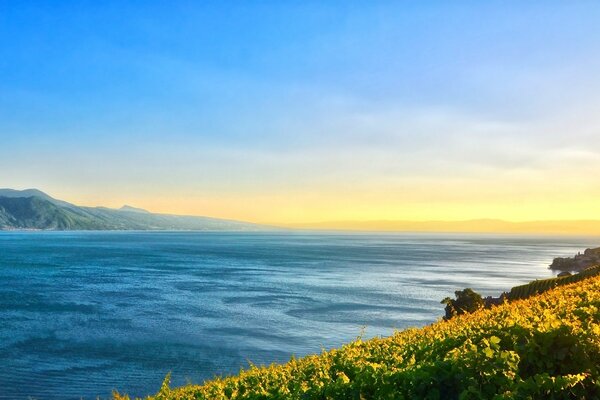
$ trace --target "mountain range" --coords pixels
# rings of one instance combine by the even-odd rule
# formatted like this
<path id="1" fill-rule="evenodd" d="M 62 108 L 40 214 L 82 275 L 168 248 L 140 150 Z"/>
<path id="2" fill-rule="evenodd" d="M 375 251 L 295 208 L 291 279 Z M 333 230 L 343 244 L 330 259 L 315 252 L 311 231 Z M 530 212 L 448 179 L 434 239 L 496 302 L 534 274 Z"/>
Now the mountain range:
<path id="1" fill-rule="evenodd" d="M 0 189 L 0 230 L 190 230 L 233 231 L 254 231 L 282 229 L 268 226 L 239 221 L 198 216 L 188 216 L 152 213 L 146 210 L 128 205 L 115 209 L 104 207 L 83 207 L 61 200 L 56 199 L 37 189 L 18 190 L 10 189 Z M 512 222 L 494 219 L 478 219 L 459 221 L 342 221 L 296 224 L 286 224 L 287 228 L 309 230 L 376 231 L 405 232 L 505 233 L 541 234 L 600 235 L 600 220 L 569 220 Z"/>
<path id="2" fill-rule="evenodd" d="M 75 205 L 68 202 L 56 199 L 37 189 L 18 190 L 10 189 L 0 189 L 0 230 L 210 230 L 233 231 L 250 231 L 263 230 L 268 227 L 255 224 L 238 221 L 196 216 L 186 216 L 152 213 L 142 209 L 125 205 L 119 209 L 114 209 L 103 207 L 84 207 Z"/>

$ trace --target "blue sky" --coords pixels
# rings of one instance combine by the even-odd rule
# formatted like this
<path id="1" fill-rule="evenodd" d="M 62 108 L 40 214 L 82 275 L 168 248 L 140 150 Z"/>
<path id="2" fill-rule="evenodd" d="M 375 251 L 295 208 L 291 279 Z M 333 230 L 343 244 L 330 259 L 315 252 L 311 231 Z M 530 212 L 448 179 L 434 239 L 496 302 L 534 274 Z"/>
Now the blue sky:
<path id="1" fill-rule="evenodd" d="M 445 219 L 492 217 L 512 219 L 544 219 L 558 214 L 565 218 L 600 217 L 594 200 L 600 192 L 595 173 L 600 172 L 599 92 L 600 48 L 600 5 L 593 2 L 298 2 L 20 2 L 0 1 L 0 186 L 37 187 L 74 202 L 115 206 L 128 202 L 158 211 L 192 213 L 273 222 L 290 222 L 343 219 Z"/>

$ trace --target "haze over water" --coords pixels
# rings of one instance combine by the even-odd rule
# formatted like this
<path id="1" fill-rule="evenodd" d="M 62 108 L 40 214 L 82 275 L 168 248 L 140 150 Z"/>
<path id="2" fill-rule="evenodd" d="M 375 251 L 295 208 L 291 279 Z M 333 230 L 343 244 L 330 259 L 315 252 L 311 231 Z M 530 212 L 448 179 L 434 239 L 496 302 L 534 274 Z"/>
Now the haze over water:
<path id="1" fill-rule="evenodd" d="M 551 276 L 547 266 L 555 256 L 571 255 L 598 242 L 591 238 L 567 238 L 476 235 L 274 233 L 74 232 L 17 233 L 1 232 L 0 237 L 0 389 L 1 399 L 48 399 L 108 397 L 113 389 L 139 396 L 154 393 L 169 370 L 173 375 L 173 384 L 198 383 L 217 374 L 232 374 L 251 363 L 285 362 L 293 354 L 300 356 L 337 346 L 356 338 L 364 327 L 364 336 L 389 335 L 396 329 L 427 324 L 443 316 L 440 300 L 467 286 L 487 295 L 495 295 L 523 282 Z"/>

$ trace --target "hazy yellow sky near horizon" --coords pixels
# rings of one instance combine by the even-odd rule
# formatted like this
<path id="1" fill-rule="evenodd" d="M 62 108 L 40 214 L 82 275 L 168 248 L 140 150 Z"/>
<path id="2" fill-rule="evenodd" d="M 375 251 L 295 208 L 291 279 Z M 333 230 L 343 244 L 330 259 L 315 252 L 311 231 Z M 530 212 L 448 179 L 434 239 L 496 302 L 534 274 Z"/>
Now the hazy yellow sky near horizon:
<path id="1" fill-rule="evenodd" d="M 559 177 L 558 171 L 554 177 L 561 183 L 540 176 L 541 181 L 512 176 L 502 179 L 412 179 L 394 183 L 388 182 L 377 185 L 370 184 L 317 188 L 313 191 L 302 190 L 285 192 L 257 193 L 196 193 L 192 192 L 180 197 L 150 191 L 143 197 L 131 197 L 98 193 L 88 197 L 78 197 L 76 193 L 65 192 L 63 197 L 77 204 L 92 206 L 103 205 L 117 208 L 125 204 L 141 207 L 154 212 L 193 215 L 201 215 L 280 225 L 346 221 L 455 221 L 488 218 L 516 221 L 600 219 L 599 205 L 600 189 L 592 182 L 580 179 L 576 175 Z"/>

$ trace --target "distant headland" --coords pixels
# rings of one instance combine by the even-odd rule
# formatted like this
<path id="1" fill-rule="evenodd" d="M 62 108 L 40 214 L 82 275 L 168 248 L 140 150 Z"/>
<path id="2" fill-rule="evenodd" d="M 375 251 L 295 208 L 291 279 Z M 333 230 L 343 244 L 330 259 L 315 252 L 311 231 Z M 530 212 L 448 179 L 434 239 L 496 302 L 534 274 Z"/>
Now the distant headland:
<path id="1" fill-rule="evenodd" d="M 585 250 L 583 254 L 579 253 L 573 257 L 556 257 L 550 265 L 550 269 L 554 270 L 570 272 L 577 272 L 582 271 L 592 266 L 600 264 L 600 247 L 596 248 L 589 248 Z"/>
<path id="2" fill-rule="evenodd" d="M 200 230 L 225 231 L 255 231 L 269 229 L 269 227 L 245 222 L 198 216 L 186 216 L 163 214 L 155 214 L 142 209 L 125 205 L 119 209 L 114 209 L 103 207 L 80 207 L 62 200 L 58 200 L 37 189 L 18 190 L 10 189 L 0 189 L 0 230 L 26 230 L 30 231 L 39 230 L 187 230 L 191 231 Z"/>

